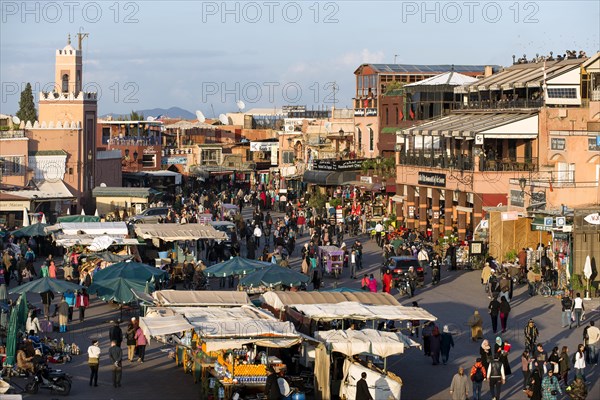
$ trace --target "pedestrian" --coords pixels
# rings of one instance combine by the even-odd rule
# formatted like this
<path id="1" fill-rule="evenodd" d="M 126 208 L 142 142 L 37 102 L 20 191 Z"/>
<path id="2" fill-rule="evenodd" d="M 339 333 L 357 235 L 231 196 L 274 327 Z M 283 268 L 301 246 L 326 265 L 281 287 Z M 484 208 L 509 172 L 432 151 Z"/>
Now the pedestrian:
<path id="1" fill-rule="evenodd" d="M 389 269 L 387 269 L 384 274 L 382 280 L 382 282 L 383 292 L 388 293 L 390 293 L 392 281 L 392 277 L 391 273 Z"/>
<path id="2" fill-rule="evenodd" d="M 497 332 L 498 319 L 500 304 L 497 299 L 496 297 L 493 297 L 488 306 L 488 312 L 490 316 L 492 325 L 492 330 L 494 334 Z"/>
<path id="3" fill-rule="evenodd" d="M 373 400 L 373 398 L 370 392 L 367 381 L 366 380 L 367 375 L 366 372 L 362 372 L 361 375 L 361 379 L 359 379 L 356 385 L 356 394 L 355 399 L 358 400 Z"/>
<path id="4" fill-rule="evenodd" d="M 126 332 L 126 342 L 128 350 L 128 359 L 131 363 L 132 362 L 135 355 L 136 343 L 135 335 L 136 331 L 136 328 L 134 324 L 135 318 L 132 318 L 132 321 L 129 322 Z"/>
<path id="5" fill-rule="evenodd" d="M 523 376 L 523 390 L 527 389 L 529 379 L 531 374 L 530 369 L 530 363 L 531 361 L 529 353 L 526 349 L 522 354 L 521 357 L 521 368 Z"/>
<path id="6" fill-rule="evenodd" d="M 473 315 L 469 318 L 468 323 L 471 329 L 471 340 L 474 341 L 483 338 L 483 333 L 482 329 L 483 321 L 480 315 L 478 310 L 475 310 Z"/>
<path id="7" fill-rule="evenodd" d="M 416 319 L 418 320 L 412 320 L 410 321 L 411 327 L 411 331 L 410 336 L 412 337 L 414 336 L 419 337 L 420 320 Z M 412 302 L 412 307 L 419 307 L 417 300 Z"/>
<path id="8" fill-rule="evenodd" d="M 578 292 L 573 302 L 572 309 L 577 327 L 579 327 L 581 322 L 582 317 L 584 310 L 583 299 L 581 298 L 581 294 Z"/>
<path id="9" fill-rule="evenodd" d="M 552 350 L 552 351 L 548 358 L 548 363 L 547 367 L 550 371 L 551 368 L 554 371 L 555 377 L 559 377 L 558 372 L 559 374 L 559 362 L 560 360 L 559 349 L 556 345 Z"/>
<path id="10" fill-rule="evenodd" d="M 584 380 L 580 377 L 576 377 L 574 381 L 570 386 L 565 389 L 569 395 L 571 400 L 585 400 L 588 394 L 588 390 Z"/>
<path id="11" fill-rule="evenodd" d="M 482 363 L 482 358 L 477 358 L 475 363 L 472 367 L 470 373 L 470 378 L 472 382 L 473 392 L 473 400 L 481 400 L 481 390 L 483 385 L 483 381 L 486 379 L 487 373 Z"/>
<path id="12" fill-rule="evenodd" d="M 501 390 L 502 386 L 505 382 L 505 378 L 504 367 L 502 363 L 499 359 L 498 354 L 494 354 L 494 359 L 490 363 L 487 372 L 492 400 L 500 400 Z"/>
<path id="13" fill-rule="evenodd" d="M 449 353 L 451 348 L 454 347 L 454 341 L 452 336 L 447 325 L 444 325 L 441 336 L 441 348 L 442 362 L 445 366 L 449 358 Z"/>
<path id="14" fill-rule="evenodd" d="M 28 313 L 28 317 L 25 324 L 25 330 L 27 334 L 31 334 L 32 330 L 37 337 L 38 333 L 42 330 L 40 324 L 40 323 L 35 310 L 30 310 Z"/>
<path id="15" fill-rule="evenodd" d="M 579 344 L 576 352 L 574 356 L 573 364 L 576 378 L 578 376 L 585 380 L 585 371 L 586 365 L 584 353 L 584 344 Z"/>
<path id="16" fill-rule="evenodd" d="M 115 340 L 111 340 L 111 346 L 109 349 L 109 357 L 113 365 L 112 369 L 113 383 L 114 388 L 121 387 L 122 367 L 122 350 L 119 344 Z"/>
<path id="17" fill-rule="evenodd" d="M 501 296 L 501 300 L 499 308 L 501 326 L 502 328 L 502 333 L 506 332 L 508 318 L 511 308 L 506 297 L 505 296 Z"/>
<path id="18" fill-rule="evenodd" d="M 432 360 L 432 365 L 438 365 L 440 360 L 441 344 L 441 335 L 438 327 L 434 324 L 432 331 L 430 339 L 430 349 Z"/>
<path id="19" fill-rule="evenodd" d="M 366 274 L 365 273 L 361 281 L 361 289 L 364 291 L 369 291 L 369 281 L 370 283 L 369 276 Z"/>
<path id="20" fill-rule="evenodd" d="M 42 301 L 44 313 L 44 317 L 47 319 L 51 318 L 50 317 L 50 312 L 51 304 L 54 298 L 54 293 L 50 290 L 40 293 L 40 296 Z"/>
<path id="21" fill-rule="evenodd" d="M 568 324 L 569 329 L 571 329 L 571 321 L 573 302 L 571 298 L 569 296 L 567 292 L 566 291 L 561 300 L 562 314 L 562 322 L 561 327 L 565 328 Z"/>
<path id="22" fill-rule="evenodd" d="M 427 321 L 424 325 L 422 331 L 423 345 L 424 355 L 427 356 L 431 356 L 431 347 L 430 349 L 431 341 L 431 337 L 434 325 L 435 324 L 431 321 Z"/>
<path id="23" fill-rule="evenodd" d="M 98 346 L 99 342 L 95 338 L 92 342 L 91 346 L 88 347 L 88 363 L 91 372 L 90 377 L 89 385 L 92 386 L 92 384 L 97 387 L 98 383 L 99 358 L 101 353 L 101 348 Z"/>
<path id="24" fill-rule="evenodd" d="M 560 354 L 559 361 L 559 370 L 560 378 L 563 382 L 566 388 L 568 385 L 568 375 L 571 368 L 570 358 L 568 354 L 568 346 L 563 346 Z"/>
<path id="25" fill-rule="evenodd" d="M 542 400 L 542 379 L 539 368 L 537 366 L 537 361 L 533 361 L 532 369 L 527 388 L 525 392 L 528 397 L 532 400 Z"/>
<path id="26" fill-rule="evenodd" d="M 114 320 L 116 321 L 111 321 L 112 325 L 110 329 L 109 330 L 109 339 L 112 343 L 114 341 L 119 348 L 121 347 L 122 342 L 123 338 L 123 334 L 121 329 L 119 325 L 120 320 Z"/>
<path id="27" fill-rule="evenodd" d="M 76 296 L 74 292 L 70 290 L 69 290 L 64 293 L 65 300 L 67 303 L 69 307 L 68 316 L 68 321 L 72 323 L 73 315 L 73 311 L 76 301 Z"/>
<path id="28" fill-rule="evenodd" d="M 356 251 L 352 250 L 350 257 L 350 264 L 351 268 L 350 272 L 351 276 L 351 279 L 356 279 Z"/>
<path id="29" fill-rule="evenodd" d="M 89 305 L 89 296 L 85 288 L 78 292 L 77 296 L 76 305 L 78 306 L 79 310 L 79 320 L 80 322 L 84 322 L 85 316 L 85 311 L 86 309 Z"/>
<path id="30" fill-rule="evenodd" d="M 68 318 L 69 307 L 66 301 L 64 295 L 61 297 L 61 301 L 58 306 L 59 327 L 59 331 L 62 332 L 67 332 Z"/>
<path id="31" fill-rule="evenodd" d="M 595 321 L 591 320 L 589 325 L 586 329 L 584 337 L 586 347 L 587 361 L 590 365 L 598 365 L 598 347 L 600 343 L 600 329 L 595 326 Z"/>
<path id="32" fill-rule="evenodd" d="M 463 400 L 468 399 L 469 395 L 469 386 L 467 377 L 464 373 L 464 367 L 459 367 L 457 375 L 456 373 L 452 380 L 450 388 L 450 392 L 452 400 Z"/>
<path id="33" fill-rule="evenodd" d="M 539 335 L 539 332 L 535 323 L 533 319 L 529 319 L 528 323 L 524 329 L 525 343 L 525 349 L 532 353 L 535 349 L 534 345 L 536 342 Z"/>
<path id="34" fill-rule="evenodd" d="M 322 275 L 322 271 L 320 266 L 315 266 L 313 269 L 312 279 L 313 285 L 314 290 L 318 291 L 320 289 L 321 285 Z"/>
<path id="35" fill-rule="evenodd" d="M 480 354 L 482 362 L 482 364 L 484 367 L 486 371 L 486 377 L 487 375 L 487 370 L 491 361 L 492 361 L 493 357 L 491 350 L 491 346 L 489 345 L 489 341 L 486 339 L 484 339 L 480 347 Z"/>
<path id="36" fill-rule="evenodd" d="M 550 368 L 547 373 L 547 374 L 542 380 L 542 396 L 543 400 L 557 400 L 560 395 L 562 395 L 562 390 L 559 384 L 558 379 L 554 374 L 553 368 Z"/>
<path id="37" fill-rule="evenodd" d="M 370 274 L 369 279 L 369 288 L 370 292 L 376 293 L 377 291 L 377 282 L 373 274 Z"/>
<path id="38" fill-rule="evenodd" d="M 488 298 L 491 299 L 491 294 L 489 285 L 489 281 L 492 274 L 492 269 L 490 265 L 487 261 L 482 269 L 481 276 L 481 282 L 484 286 L 484 291 L 488 294 Z"/>
<path id="39" fill-rule="evenodd" d="M 278 378 L 277 374 L 276 374 L 271 366 L 267 366 L 266 373 L 267 371 L 267 378 L 265 384 L 264 394 L 266 395 L 266 400 L 277 400 L 281 399 L 281 394 L 279 388 L 278 381 L 277 383 Z"/>
<path id="40" fill-rule="evenodd" d="M 138 355 L 138 363 L 142 363 L 144 362 L 145 354 L 145 350 L 147 343 L 147 341 L 145 336 L 141 328 L 142 327 L 138 327 L 135 334 L 136 346 L 136 352 Z"/>
<path id="41" fill-rule="evenodd" d="M 55 279 L 57 278 L 57 269 L 55 264 L 53 260 L 50 260 L 48 269 L 49 271 L 49 277 Z"/>

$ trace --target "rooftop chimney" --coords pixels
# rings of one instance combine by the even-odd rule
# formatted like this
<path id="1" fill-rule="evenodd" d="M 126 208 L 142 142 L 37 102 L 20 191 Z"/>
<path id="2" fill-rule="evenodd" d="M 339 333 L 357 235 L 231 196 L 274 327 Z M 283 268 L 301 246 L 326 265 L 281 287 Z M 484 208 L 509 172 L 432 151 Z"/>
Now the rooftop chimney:
<path id="1" fill-rule="evenodd" d="M 486 77 L 486 78 L 492 75 L 493 74 L 493 70 L 492 66 L 486 65 L 484 68 L 484 77 Z"/>

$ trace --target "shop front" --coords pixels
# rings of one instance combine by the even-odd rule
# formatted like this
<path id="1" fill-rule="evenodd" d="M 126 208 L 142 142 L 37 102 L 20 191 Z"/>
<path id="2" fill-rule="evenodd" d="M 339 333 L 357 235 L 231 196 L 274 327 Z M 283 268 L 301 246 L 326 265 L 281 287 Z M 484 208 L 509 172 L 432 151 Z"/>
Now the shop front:
<path id="1" fill-rule="evenodd" d="M 19 227 L 23 225 L 23 210 L 30 209 L 31 205 L 29 199 L 5 192 L 0 192 L 0 224 L 9 227 Z"/>

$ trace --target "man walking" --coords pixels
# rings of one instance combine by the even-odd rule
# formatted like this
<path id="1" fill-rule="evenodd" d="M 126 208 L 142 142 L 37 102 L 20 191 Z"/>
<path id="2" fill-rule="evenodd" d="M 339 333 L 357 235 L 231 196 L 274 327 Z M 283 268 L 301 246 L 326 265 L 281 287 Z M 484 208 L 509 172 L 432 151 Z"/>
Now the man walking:
<path id="1" fill-rule="evenodd" d="M 581 320 L 584 310 L 583 300 L 581 297 L 580 293 L 578 292 L 573 302 L 572 310 L 575 316 L 575 321 L 577 325 L 577 327 L 580 327 Z"/>
<path id="2" fill-rule="evenodd" d="M 488 306 L 488 311 L 491 319 L 492 325 L 492 329 L 494 334 L 497 332 L 498 318 L 499 313 L 500 305 L 496 297 L 493 297 Z"/>
<path id="3" fill-rule="evenodd" d="M 367 384 L 366 379 L 367 375 L 366 372 L 362 372 L 361 375 L 361 379 L 357 382 L 356 389 L 356 395 L 355 399 L 358 400 L 372 400 L 373 398 L 369 390 L 368 383 Z"/>
<path id="4" fill-rule="evenodd" d="M 505 381 L 505 376 L 504 367 L 502 363 L 499 359 L 499 355 L 500 354 L 496 353 L 493 360 L 488 367 L 487 375 L 489 378 L 490 391 L 492 396 L 492 400 L 500 400 L 501 388 Z"/>
<path id="5" fill-rule="evenodd" d="M 467 377 L 464 373 L 464 368 L 459 366 L 458 373 L 454 375 L 451 383 L 450 392 L 452 400 L 463 400 L 469 398 L 469 386 Z"/>
<path id="6" fill-rule="evenodd" d="M 598 365 L 598 347 L 600 343 L 600 329 L 595 326 L 595 322 L 592 320 L 587 328 L 586 333 L 587 338 L 584 337 L 584 339 L 587 343 L 586 349 L 587 351 L 589 363 L 591 365 Z"/>
<path id="7" fill-rule="evenodd" d="M 122 367 L 122 350 L 115 340 L 111 340 L 111 346 L 109 349 L 109 356 L 111 361 L 113 365 L 112 369 L 113 383 L 114 388 L 121 387 Z"/>
<path id="8" fill-rule="evenodd" d="M 120 348 L 122 343 L 123 338 L 123 334 L 121 329 L 119 325 L 119 320 L 114 320 L 116 321 L 113 321 L 112 325 L 109 331 L 109 339 L 111 342 L 115 342 L 118 347 Z"/>
<path id="9" fill-rule="evenodd" d="M 568 324 L 569 329 L 571 329 L 571 317 L 572 313 L 571 310 L 573 306 L 573 302 L 572 300 L 566 292 L 561 299 L 562 315 L 562 322 L 561 327 L 565 328 Z"/>
<path id="10" fill-rule="evenodd" d="M 482 359 L 477 357 L 475 364 L 472 366 L 470 374 L 471 381 L 473 382 L 473 400 L 481 400 L 481 391 L 483 382 L 486 378 L 486 371 L 482 363 Z"/>
<path id="11" fill-rule="evenodd" d="M 538 329 L 533 320 L 534 319 L 529 319 L 528 323 L 524 329 L 525 343 L 525 349 L 531 353 L 535 350 L 534 344 L 536 343 L 539 333 Z"/>

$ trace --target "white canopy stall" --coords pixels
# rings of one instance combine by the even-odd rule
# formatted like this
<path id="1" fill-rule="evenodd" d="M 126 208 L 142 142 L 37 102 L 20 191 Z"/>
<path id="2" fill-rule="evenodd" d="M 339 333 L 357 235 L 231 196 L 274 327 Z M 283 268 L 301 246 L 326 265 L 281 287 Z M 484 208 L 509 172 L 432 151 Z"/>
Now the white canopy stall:
<path id="1" fill-rule="evenodd" d="M 160 290 L 152 293 L 152 295 L 159 304 L 170 307 L 181 306 L 193 306 L 197 307 L 204 306 L 217 306 L 221 307 L 232 306 L 250 305 L 251 302 L 246 292 L 224 291 L 192 291 L 170 290 Z"/>
<path id="2" fill-rule="evenodd" d="M 422 320 L 435 321 L 437 318 L 422 308 L 416 307 L 412 307 L 385 305 L 370 305 L 353 302 L 344 302 L 337 304 L 300 304 L 290 305 L 289 307 L 295 309 L 307 317 L 314 320 L 327 320 L 346 319 L 346 318 L 358 320 L 377 320 L 381 319 L 398 321 L 407 320 Z"/>
<path id="3" fill-rule="evenodd" d="M 331 350 L 350 356 L 358 354 L 372 354 L 383 358 L 397 354 L 402 354 L 406 347 L 420 347 L 422 346 L 405 335 L 401 333 L 388 332 L 369 329 L 361 330 L 339 330 L 319 331 L 315 332 L 315 338 L 324 342 L 331 346 Z"/>
<path id="4" fill-rule="evenodd" d="M 140 326 L 146 337 L 155 337 L 164 342 L 164 337 L 168 335 L 177 334 L 194 328 L 183 316 L 168 309 L 164 309 L 152 308 L 147 312 L 146 316 L 140 318 Z"/>

